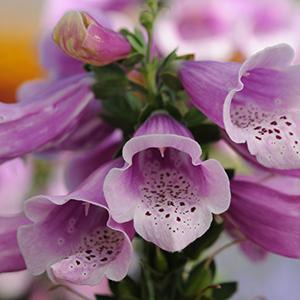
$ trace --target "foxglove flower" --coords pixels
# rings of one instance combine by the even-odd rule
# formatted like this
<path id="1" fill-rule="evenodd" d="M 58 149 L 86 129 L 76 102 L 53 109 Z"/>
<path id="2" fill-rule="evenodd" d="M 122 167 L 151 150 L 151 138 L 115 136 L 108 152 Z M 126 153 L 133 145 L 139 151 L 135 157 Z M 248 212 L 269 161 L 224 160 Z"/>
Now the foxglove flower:
<path id="1" fill-rule="evenodd" d="M 300 167 L 299 121 L 299 108 L 300 85 L 299 66 L 290 66 L 294 56 L 293 50 L 287 45 L 282 44 L 273 47 L 267 48 L 251 57 L 243 64 L 234 63 L 202 62 L 187 62 L 183 64 L 180 73 L 183 85 L 191 97 L 194 104 L 216 123 L 224 128 L 234 143 L 247 143 L 249 152 L 254 155 L 259 163 L 269 168 L 286 169 L 296 169 Z"/>
<path id="2" fill-rule="evenodd" d="M 124 168 L 114 168 L 108 174 L 104 183 L 104 192 L 112 217 L 119 222 L 126 222 L 133 219 L 135 230 L 145 239 L 168 251 L 179 251 L 204 233 L 209 227 L 212 220 L 212 213 L 219 214 L 223 212 L 228 208 L 230 200 L 229 182 L 224 170 L 218 162 L 214 160 L 200 161 L 201 149 L 199 145 L 193 138 L 188 130 L 165 113 L 159 112 L 150 117 L 136 132 L 133 138 L 126 143 L 123 149 L 123 156 L 125 163 Z"/>
<path id="3" fill-rule="evenodd" d="M 92 174 L 77 190 L 66 196 L 56 196 L 52 197 L 38 196 L 27 201 L 25 208 L 26 217 L 33 223 L 18 228 L 18 239 L 20 248 L 26 263 L 27 269 L 37 276 L 47 270 L 50 277 L 56 281 L 65 281 L 77 284 L 95 285 L 99 283 L 104 276 L 112 280 L 121 280 L 127 273 L 132 253 L 130 238 L 133 234 L 132 225 L 128 223 L 120 225 L 111 219 L 108 212 L 102 190 L 103 179 L 110 168 L 120 165 L 120 159 L 107 164 Z"/>
<path id="4" fill-rule="evenodd" d="M 98 138 L 102 138 L 110 134 L 113 130 L 108 126 L 103 124 L 99 117 L 95 117 L 99 111 L 100 107 L 90 89 L 93 79 L 87 74 L 83 74 L 68 78 L 64 80 L 48 83 L 42 88 L 38 88 L 38 92 L 35 96 L 27 90 L 30 99 L 23 99 L 19 103 L 13 104 L 8 104 L 0 103 L 0 144 L 1 148 L 0 153 L 0 160 L 3 161 L 17 157 L 32 152 L 38 152 L 53 149 L 60 147 L 63 149 L 75 149 L 79 147 L 83 147 L 85 141 L 89 146 L 91 142 L 90 136 L 96 133 Z"/>
<path id="5" fill-rule="evenodd" d="M 299 196 L 289 195 L 283 193 L 269 187 L 264 186 L 258 183 L 248 181 L 242 180 L 232 180 L 231 185 L 232 198 L 230 208 L 226 214 L 228 216 L 228 220 L 248 238 L 255 243 L 268 251 L 281 255 L 294 258 L 300 258 L 300 207 Z"/>
<path id="6" fill-rule="evenodd" d="M 53 35 L 54 40 L 57 44 L 66 54 L 83 62 L 99 66 L 105 65 L 121 59 L 127 57 L 131 51 L 131 47 L 128 41 L 120 34 L 100 25 L 97 21 L 87 14 L 82 12 L 72 11 L 65 14 L 56 26 Z"/>

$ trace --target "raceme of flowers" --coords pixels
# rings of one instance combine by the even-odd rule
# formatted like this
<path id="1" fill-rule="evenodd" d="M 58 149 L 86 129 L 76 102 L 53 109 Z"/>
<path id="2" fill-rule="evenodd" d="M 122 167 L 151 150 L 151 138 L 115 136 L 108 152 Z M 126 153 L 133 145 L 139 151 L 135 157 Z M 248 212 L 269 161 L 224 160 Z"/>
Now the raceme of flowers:
<path id="1" fill-rule="evenodd" d="M 69 56 L 66 60 L 57 57 L 57 49 L 47 49 L 48 58 L 53 62 L 48 79 L 25 84 L 18 93 L 18 102 L 14 104 L 0 104 L 0 159 L 2 163 L 33 153 L 45 157 L 67 150 L 73 155 L 65 173 L 69 194 L 56 196 L 38 195 L 25 201 L 24 211 L 11 217 L 0 217 L 0 272 L 28 269 L 34 276 L 46 272 L 53 281 L 96 286 L 104 277 L 118 282 L 127 275 L 133 256 L 132 238 L 137 235 L 167 252 L 182 251 L 206 233 L 219 215 L 232 236 L 247 238 L 250 254 L 256 246 L 263 254 L 267 251 L 294 258 L 300 258 L 300 194 L 290 195 L 271 185 L 267 186 L 255 176 L 255 170 L 259 169 L 268 174 L 279 176 L 297 176 L 300 168 L 300 66 L 292 64 L 294 52 L 290 45 L 280 44 L 261 50 L 243 62 L 194 61 L 191 55 L 178 56 L 175 51 L 164 57 L 152 49 L 151 41 L 152 21 L 147 16 L 156 14 L 158 8 L 153 4 L 148 12 L 141 17 L 141 22 L 148 33 L 148 42 L 143 30 L 114 32 L 84 11 L 70 11 L 63 16 L 54 29 L 53 39 L 63 53 Z M 209 148 L 216 140 L 223 140 L 251 164 L 254 174 L 245 177 L 231 176 L 218 161 L 209 157 Z M 72 66 L 78 71 L 59 74 L 55 70 L 72 70 Z"/>

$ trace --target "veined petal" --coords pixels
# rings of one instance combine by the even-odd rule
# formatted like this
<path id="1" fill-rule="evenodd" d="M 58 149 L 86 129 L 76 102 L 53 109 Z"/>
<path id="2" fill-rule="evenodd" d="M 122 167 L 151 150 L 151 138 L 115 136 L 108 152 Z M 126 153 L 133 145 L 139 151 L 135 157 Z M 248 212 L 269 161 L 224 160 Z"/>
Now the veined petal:
<path id="1" fill-rule="evenodd" d="M 267 187 L 252 182 L 235 180 L 231 183 L 232 197 L 231 207 L 227 213 L 235 226 L 237 226 L 245 236 L 268 251 L 276 253 L 285 256 L 296 258 L 300 258 L 300 207 L 299 196 L 287 195 Z"/>
<path id="2" fill-rule="evenodd" d="M 47 150 L 56 147 L 61 143 L 65 142 L 79 127 L 83 127 L 83 121 L 87 115 L 91 116 L 89 105 L 94 101 L 94 96 L 90 89 L 93 79 L 87 75 L 79 75 L 48 85 L 48 88 L 42 90 L 29 101 L 24 101 L 14 104 L 6 104 L 0 103 L 0 160 L 3 161 L 35 151 Z M 76 138 L 72 137 L 73 141 Z M 68 147 L 71 147 L 70 142 Z"/>
<path id="3" fill-rule="evenodd" d="M 0 216 L 0 273 L 6 272 L 10 272 L 22 270 L 26 268 L 25 263 L 20 251 L 17 240 L 17 231 L 19 227 L 30 222 L 23 213 L 14 216 L 4 217 Z"/>
<path id="4" fill-rule="evenodd" d="M 181 81 L 186 91 L 191 98 L 193 104 L 210 119 L 221 127 L 224 127 L 223 118 L 223 105 L 228 91 L 235 87 L 238 83 L 238 75 L 240 64 L 236 63 L 223 63 L 211 61 L 204 61 L 194 62 L 184 62 L 181 67 L 179 73 Z"/>

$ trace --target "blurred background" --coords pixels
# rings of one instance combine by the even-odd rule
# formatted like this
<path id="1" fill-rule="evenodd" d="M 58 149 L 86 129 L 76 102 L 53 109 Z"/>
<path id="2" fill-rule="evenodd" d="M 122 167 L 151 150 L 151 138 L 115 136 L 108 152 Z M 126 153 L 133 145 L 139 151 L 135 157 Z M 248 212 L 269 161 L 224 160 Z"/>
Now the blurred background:
<path id="1" fill-rule="evenodd" d="M 197 58 L 243 61 L 251 53 L 266 46 L 279 42 L 288 42 L 298 51 L 300 36 L 299 20 L 300 16 L 298 4 L 294 1 L 284 0 L 220 0 L 216 1 L 204 0 L 172 0 L 168 7 L 159 19 L 155 37 L 158 49 L 162 53 L 166 53 L 179 46 L 179 52 L 186 53 L 195 52 Z M 41 0 L 0 0 L 0 99 L 4 102 L 16 102 L 16 90 L 22 82 L 45 76 L 46 72 L 39 65 L 38 53 L 39 41 L 42 34 L 41 25 L 44 14 L 43 6 L 45 1 Z M 262 261 L 255 262 L 251 261 L 242 254 L 237 246 L 221 254 L 217 260 L 220 272 L 219 277 L 222 281 L 231 280 L 241 281 L 239 291 L 233 299 L 238 300 L 280 300 L 284 299 L 293 300 L 300 300 L 300 265 L 299 261 L 282 258 L 274 255 L 269 255 Z M 25 271 L 16 273 L 0 275 L 0 300 L 18 300 L 83 299 L 66 290 L 48 291 L 51 284 L 48 279 L 42 277 L 34 279 Z M 111 24 L 116 28 L 124 25 L 131 27 L 137 13 L 132 9 L 116 15 L 112 14 Z M 93 290 L 83 288 L 80 292 L 86 295 L 92 299 Z M 107 285 L 105 281 L 102 286 L 95 287 L 100 291 L 107 292 Z M 0 213 L 5 212 L 0 205 Z M 226 236 L 221 243 L 226 242 Z"/>

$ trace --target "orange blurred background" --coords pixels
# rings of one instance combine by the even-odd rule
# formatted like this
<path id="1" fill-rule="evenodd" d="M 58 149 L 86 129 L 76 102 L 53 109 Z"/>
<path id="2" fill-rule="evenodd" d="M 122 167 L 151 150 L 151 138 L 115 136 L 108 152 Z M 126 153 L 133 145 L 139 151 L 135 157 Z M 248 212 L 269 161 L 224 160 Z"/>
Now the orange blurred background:
<path id="1" fill-rule="evenodd" d="M 37 50 L 37 42 L 39 33 L 40 13 L 43 0 L 9 0 L 9 1 L 0 1 L 0 101 L 10 102 L 15 100 L 15 93 L 18 86 L 24 81 L 38 77 L 43 73 L 38 63 Z"/>

